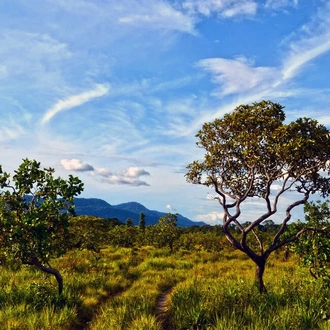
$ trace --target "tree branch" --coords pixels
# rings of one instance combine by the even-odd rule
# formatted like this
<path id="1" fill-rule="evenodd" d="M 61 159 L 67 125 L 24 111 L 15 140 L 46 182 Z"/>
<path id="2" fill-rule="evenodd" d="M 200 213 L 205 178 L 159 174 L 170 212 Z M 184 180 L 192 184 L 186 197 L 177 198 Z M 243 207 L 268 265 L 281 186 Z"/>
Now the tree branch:
<path id="1" fill-rule="evenodd" d="M 272 242 L 272 246 L 276 244 L 279 238 L 283 233 L 285 230 L 287 222 L 291 219 L 291 210 L 296 207 L 303 204 L 308 200 L 310 194 L 306 193 L 303 199 L 300 200 L 295 202 L 288 206 L 288 207 L 286 210 L 286 217 L 283 221 L 278 231 L 275 235 Z"/>
<path id="2" fill-rule="evenodd" d="M 299 239 L 299 237 L 305 233 L 306 232 L 310 231 L 323 233 L 330 229 L 330 226 L 327 226 L 322 228 L 312 227 L 306 227 L 302 229 L 298 232 L 292 237 L 284 240 L 283 241 L 278 243 L 275 245 L 271 244 L 273 245 L 267 249 L 266 253 L 270 254 L 272 252 L 280 248 L 281 247 L 294 242 Z"/>

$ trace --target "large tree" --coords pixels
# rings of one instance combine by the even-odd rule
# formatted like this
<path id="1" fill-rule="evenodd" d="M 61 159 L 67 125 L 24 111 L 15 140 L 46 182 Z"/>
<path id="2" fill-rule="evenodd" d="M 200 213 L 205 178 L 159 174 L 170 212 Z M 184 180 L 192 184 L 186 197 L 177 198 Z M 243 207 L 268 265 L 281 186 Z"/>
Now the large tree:
<path id="1" fill-rule="evenodd" d="M 187 166 L 188 171 L 186 175 L 187 182 L 213 187 L 216 193 L 214 199 L 218 201 L 223 210 L 223 229 L 227 238 L 233 246 L 247 255 L 256 265 L 256 277 L 260 292 L 266 292 L 263 277 L 266 261 L 272 252 L 297 239 L 307 228 L 303 229 L 289 237 L 284 238 L 283 234 L 291 217 L 291 211 L 298 206 L 304 204 L 312 194 L 317 193 L 328 196 L 330 187 L 329 169 L 330 165 L 330 137 L 328 129 L 315 120 L 308 118 L 300 118 L 293 122 L 286 124 L 283 108 L 280 104 L 269 101 L 263 101 L 250 105 L 240 105 L 232 112 L 224 115 L 223 119 L 216 119 L 212 122 L 204 124 L 196 136 L 198 140 L 197 146 L 205 150 L 204 159 L 195 161 Z M 282 196 L 290 193 L 295 200 L 284 206 L 285 214 L 278 229 L 274 235 L 270 244 L 266 246 L 262 241 L 256 229 L 278 211 L 279 206 L 288 201 Z M 241 206 L 256 198 L 264 202 L 264 210 L 253 219 L 247 219 Z M 235 227 L 240 231 L 239 237 L 232 231 Z M 241 225 L 248 220 L 248 226 Z M 254 248 L 256 241 L 258 248 Z"/>
<path id="2" fill-rule="evenodd" d="M 83 189 L 83 183 L 76 177 L 70 175 L 67 180 L 54 177 L 54 168 L 41 168 L 40 163 L 34 160 L 24 159 L 11 179 L 9 174 L 0 168 L 0 222 L 1 230 L 0 237 L 1 251 L 5 258 L 12 258 L 19 259 L 24 264 L 32 265 L 47 273 L 54 275 L 58 283 L 58 292 L 62 294 L 63 280 L 59 271 L 51 267 L 49 263 L 50 259 L 66 253 L 67 230 L 69 225 L 70 214 L 74 214 L 74 197 L 80 194 Z"/>

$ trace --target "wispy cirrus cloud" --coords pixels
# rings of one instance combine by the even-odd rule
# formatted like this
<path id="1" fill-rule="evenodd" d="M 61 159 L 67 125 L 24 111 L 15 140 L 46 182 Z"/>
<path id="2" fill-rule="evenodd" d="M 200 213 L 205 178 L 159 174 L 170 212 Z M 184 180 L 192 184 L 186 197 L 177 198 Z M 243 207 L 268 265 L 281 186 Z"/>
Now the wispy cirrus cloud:
<path id="1" fill-rule="evenodd" d="M 213 77 L 212 80 L 221 87 L 216 91 L 219 96 L 234 94 L 246 95 L 248 94 L 262 97 L 267 96 L 278 95 L 285 84 L 296 77 L 307 64 L 330 50 L 330 4 L 326 4 L 311 21 L 303 26 L 300 30 L 284 40 L 283 43 L 288 52 L 282 62 L 278 67 L 256 66 L 254 62 L 242 56 L 233 59 L 221 58 L 211 58 L 200 60 L 197 65 L 211 73 Z"/>
<path id="2" fill-rule="evenodd" d="M 283 10 L 284 8 L 291 7 L 296 7 L 298 4 L 298 0 L 267 0 L 265 4 L 265 8 L 271 9 L 274 10 Z"/>
<path id="3" fill-rule="evenodd" d="M 90 14 L 95 12 L 100 13 L 101 13 L 99 7 L 91 1 L 79 0 L 72 1 L 60 0 L 45 0 L 50 3 L 54 6 L 57 6 L 69 12 L 72 12 L 80 14 Z"/>
<path id="4" fill-rule="evenodd" d="M 266 88 L 272 85 L 275 80 L 279 78 L 279 74 L 277 68 L 267 67 L 253 67 L 254 63 L 246 58 L 241 56 L 235 59 L 215 58 L 206 59 L 199 61 L 198 65 L 207 71 L 213 73 L 213 81 L 221 86 L 220 95 L 226 95 L 238 93 L 244 93 L 252 89 L 261 88 Z"/>
<path id="5" fill-rule="evenodd" d="M 255 16 L 257 9 L 257 2 L 252 0 L 188 0 L 183 3 L 183 8 L 188 11 L 189 14 L 198 15 L 196 14 L 208 16 L 212 14 L 220 15 L 219 16 L 225 18 L 230 18 L 240 16 Z"/>
<path id="6" fill-rule="evenodd" d="M 54 116 L 61 112 L 74 108 L 90 101 L 93 99 L 106 95 L 109 91 L 109 86 L 102 84 L 97 84 L 93 89 L 76 95 L 70 96 L 63 100 L 58 101 L 55 105 L 48 110 L 41 120 L 41 124 L 45 124 L 49 122 Z"/>
<path id="7" fill-rule="evenodd" d="M 208 16 L 215 14 L 222 18 L 248 17 L 252 17 L 257 13 L 258 2 L 254 0 L 187 0 L 173 3 L 165 0 L 121 0 L 120 6 L 116 0 L 111 0 L 101 3 L 94 1 L 89 1 L 79 0 L 71 2 L 60 0 L 46 0 L 54 5 L 78 16 L 84 16 L 88 15 L 91 19 L 97 19 L 97 21 L 106 21 L 111 25 L 119 28 L 124 27 L 140 28 L 144 29 L 153 30 L 174 31 L 196 35 L 197 34 L 196 25 L 199 20 L 199 16 Z"/>
<path id="8" fill-rule="evenodd" d="M 58 64 L 62 62 L 70 59 L 72 55 L 67 44 L 59 41 L 46 33 L 35 33 L 24 31 L 17 29 L 0 29 L 0 38 L 2 47 L 0 47 L 0 79 L 4 79 L 8 84 L 19 77 L 19 81 L 23 81 L 28 80 L 32 82 L 28 85 L 38 85 L 39 87 L 46 84 L 49 80 L 53 83 L 58 83 L 60 74 L 58 71 Z"/>
<path id="9" fill-rule="evenodd" d="M 164 1 L 142 1 L 142 3 L 135 2 L 134 7 L 134 11 L 130 11 L 119 13 L 119 17 L 118 22 L 122 24 L 134 26 L 148 26 L 149 29 L 154 29 L 175 30 L 188 33 L 194 34 L 196 33 L 194 29 L 195 22 L 194 18 L 181 12 L 182 11 L 177 10 L 168 3 Z"/>
<path id="10" fill-rule="evenodd" d="M 6 127 L 7 126 L 0 127 L 0 143 L 6 142 L 6 141 L 14 139 L 18 137 L 19 136 L 24 134 L 25 130 L 21 125 L 17 124 L 12 126 Z"/>
<path id="11" fill-rule="evenodd" d="M 147 28 L 150 30 L 156 30 L 175 31 L 192 34 L 196 33 L 194 28 L 195 24 L 195 18 L 181 11 L 167 1 L 161 0 L 121 0 L 120 4 L 115 0 L 109 0 L 105 2 L 89 1 L 79 0 L 71 2 L 60 0 L 46 0 L 54 5 L 66 11 L 78 16 L 87 16 L 96 22 L 106 22 L 111 26 L 117 26 L 117 30 L 122 27 L 143 28 Z"/>
<path id="12" fill-rule="evenodd" d="M 304 65 L 321 55 L 324 54 L 330 50 L 330 3 L 326 2 L 325 4 L 311 20 L 310 22 L 304 25 L 297 31 L 284 40 L 288 45 L 289 50 L 284 62 L 282 71 L 285 79 L 289 79 L 295 76 Z"/>

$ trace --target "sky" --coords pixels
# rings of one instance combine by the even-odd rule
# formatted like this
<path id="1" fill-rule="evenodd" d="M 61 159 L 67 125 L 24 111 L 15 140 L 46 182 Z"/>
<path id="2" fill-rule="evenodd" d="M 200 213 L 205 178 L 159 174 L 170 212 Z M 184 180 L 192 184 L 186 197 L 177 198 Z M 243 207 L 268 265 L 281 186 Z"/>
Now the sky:
<path id="1" fill-rule="evenodd" d="M 81 197 L 103 199 L 112 205 L 132 201 L 138 202 L 150 209 L 165 212 L 179 213 L 193 220 L 216 224 L 221 223 L 222 212 L 218 204 L 207 196 L 213 193 L 212 189 L 186 183 L 185 176 L 187 164 L 203 157 L 203 151 L 196 147 L 196 134 L 203 124 L 234 110 L 236 106 L 266 99 L 284 105 L 288 122 L 304 116 L 314 118 L 330 129 L 330 1 L 314 0 L 58 0 L 0 0 L 0 140 L 1 164 L 4 170 L 12 173 L 24 158 L 36 159 L 45 167 L 54 167 L 57 175 L 65 178 L 70 174 L 77 176 L 84 182 L 85 188 Z M 252 214 L 262 206 L 258 200 L 247 205 L 246 212 Z"/>

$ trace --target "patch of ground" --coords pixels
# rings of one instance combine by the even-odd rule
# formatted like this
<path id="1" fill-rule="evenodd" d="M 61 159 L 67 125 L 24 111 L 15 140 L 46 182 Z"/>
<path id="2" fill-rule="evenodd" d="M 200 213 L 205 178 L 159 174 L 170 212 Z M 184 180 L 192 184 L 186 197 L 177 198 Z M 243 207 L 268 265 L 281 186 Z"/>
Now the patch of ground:
<path id="1" fill-rule="evenodd" d="M 168 310 L 169 298 L 173 288 L 169 288 L 167 291 L 159 295 L 156 301 L 155 309 L 155 313 L 158 321 L 160 322 L 162 326 L 162 330 L 171 330 L 169 319 L 167 312 Z"/>

